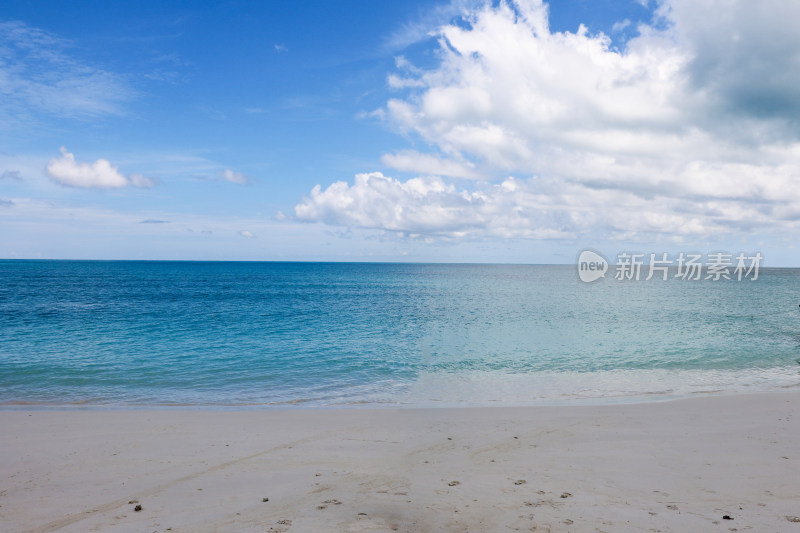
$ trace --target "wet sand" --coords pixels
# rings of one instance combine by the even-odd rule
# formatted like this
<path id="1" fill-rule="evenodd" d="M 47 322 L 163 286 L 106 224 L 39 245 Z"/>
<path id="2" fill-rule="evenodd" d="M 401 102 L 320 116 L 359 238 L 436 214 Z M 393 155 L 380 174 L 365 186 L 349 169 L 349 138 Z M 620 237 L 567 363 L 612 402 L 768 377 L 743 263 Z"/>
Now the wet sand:
<path id="1" fill-rule="evenodd" d="M 800 393 L 777 393 L 698 398 L 636 405 L 435 409 L 357 409 L 254 411 L 186 410 L 1 411 L 0 419 L 0 531 L 37 532 L 312 532 L 693 531 L 800 531 Z"/>

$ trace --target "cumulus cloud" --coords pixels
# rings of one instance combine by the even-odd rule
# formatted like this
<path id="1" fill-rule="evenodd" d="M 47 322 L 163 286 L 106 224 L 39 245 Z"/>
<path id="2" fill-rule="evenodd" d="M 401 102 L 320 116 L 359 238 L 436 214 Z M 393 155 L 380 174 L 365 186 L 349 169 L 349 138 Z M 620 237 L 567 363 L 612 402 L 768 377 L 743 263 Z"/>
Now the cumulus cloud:
<path id="1" fill-rule="evenodd" d="M 550 228 L 542 229 L 532 222 L 541 217 L 536 207 L 540 200 L 535 192 L 512 178 L 483 190 L 470 191 L 459 189 L 437 177 L 414 178 L 403 182 L 377 172 L 356 175 L 353 186 L 345 182 L 336 182 L 324 190 L 317 185 L 305 199 L 295 207 L 295 218 L 306 221 L 322 221 L 328 224 L 394 230 L 414 236 L 433 234 L 451 237 L 460 237 L 479 229 L 506 236 L 551 237 L 567 236 L 565 232 Z"/>
<path id="2" fill-rule="evenodd" d="M 230 169 L 226 169 L 219 174 L 223 179 L 229 182 L 237 184 L 245 184 L 249 182 L 248 178 L 241 173 L 240 172 L 236 172 Z"/>
<path id="3" fill-rule="evenodd" d="M 547 6 L 535 1 L 521 2 L 513 6 L 502 3 L 498 7 L 485 6 L 470 16 L 471 27 L 453 25 L 442 28 L 441 66 L 416 78 L 424 86 L 404 99 L 391 99 L 386 107 L 389 119 L 403 130 L 416 133 L 446 153 L 465 155 L 505 170 L 534 171 L 546 149 L 565 148 L 617 153 L 622 150 L 636 152 L 654 145 L 674 134 L 682 127 L 684 117 L 678 99 L 686 55 L 664 37 L 637 38 L 630 42 L 627 53 L 611 50 L 609 38 L 602 34 L 591 35 L 583 25 L 576 33 L 550 33 Z"/>
<path id="4" fill-rule="evenodd" d="M 121 188 L 129 186 L 142 187 L 153 187 L 153 181 L 139 174 L 133 174 L 126 176 L 120 173 L 117 167 L 111 165 L 110 161 L 103 159 L 99 159 L 92 163 L 80 163 L 76 161 L 74 154 L 68 152 L 65 147 L 61 147 L 61 157 L 50 160 L 46 167 L 46 172 L 51 179 L 63 185 L 80 188 L 95 188 L 102 189 Z"/>
<path id="5" fill-rule="evenodd" d="M 612 46 L 610 37 L 582 26 L 575 32 L 551 32 L 547 5 L 539 0 L 521 0 L 469 7 L 462 21 L 440 27 L 437 66 L 421 71 L 403 58 L 388 83 L 400 93 L 375 114 L 411 138 L 418 138 L 430 147 L 429 153 L 404 150 L 383 156 L 383 164 L 401 170 L 436 176 L 400 181 L 377 174 L 360 174 L 352 185 L 342 182 L 314 189 L 295 209 L 296 218 L 333 224 L 441 234 L 586 235 L 586 227 L 602 228 L 607 238 L 651 234 L 708 236 L 770 227 L 775 231 L 797 230 L 800 200 L 800 129 L 796 118 L 800 109 L 800 33 L 796 29 L 800 4 L 777 1 L 662 0 L 650 25 L 639 25 L 637 34 L 621 46 Z M 444 178 L 485 178 L 472 185 Z"/>
<path id="6" fill-rule="evenodd" d="M 247 230 L 241 230 L 237 233 L 241 236 L 247 238 L 254 238 L 257 236 L 251 232 Z"/>
<path id="7" fill-rule="evenodd" d="M 800 209 L 786 201 L 772 206 L 761 204 L 743 204 L 732 194 L 730 198 L 710 199 L 689 203 L 679 198 L 655 197 L 651 191 L 623 191 L 602 187 L 588 188 L 581 184 L 541 178 L 521 179 L 510 177 L 496 183 L 485 182 L 476 187 L 468 189 L 435 177 L 419 177 L 403 181 L 377 173 L 357 174 L 353 184 L 341 181 L 326 187 L 316 186 L 295 208 L 295 219 L 311 222 L 319 221 L 332 225 L 390 230 L 412 237 L 434 236 L 443 238 L 484 237 L 547 239 L 571 239 L 590 236 L 622 238 L 685 237 L 774 228 L 775 220 L 780 219 L 789 225 L 796 227 Z"/>

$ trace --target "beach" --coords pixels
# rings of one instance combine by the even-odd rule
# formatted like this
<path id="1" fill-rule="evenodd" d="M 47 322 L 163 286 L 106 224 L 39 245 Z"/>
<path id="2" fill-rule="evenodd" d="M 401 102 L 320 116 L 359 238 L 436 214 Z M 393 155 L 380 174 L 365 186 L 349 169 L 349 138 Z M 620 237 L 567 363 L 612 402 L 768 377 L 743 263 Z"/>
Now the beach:
<path id="1" fill-rule="evenodd" d="M 661 402 L 597 406 L 490 407 L 483 408 L 226 410 L 222 409 L 47 410 L 23 408 L 0 412 L 0 530 L 18 532 L 85 531 L 164 532 L 310 532 L 649 531 L 800 531 L 800 423 L 800 395 L 794 393 L 712 396 Z"/>
<path id="2" fill-rule="evenodd" d="M 800 1 L 417 0 L 398 2 L 44 2 L 3 2 L 0 19 L 0 533 L 437 533 L 800 532 L 800 45 Z"/>

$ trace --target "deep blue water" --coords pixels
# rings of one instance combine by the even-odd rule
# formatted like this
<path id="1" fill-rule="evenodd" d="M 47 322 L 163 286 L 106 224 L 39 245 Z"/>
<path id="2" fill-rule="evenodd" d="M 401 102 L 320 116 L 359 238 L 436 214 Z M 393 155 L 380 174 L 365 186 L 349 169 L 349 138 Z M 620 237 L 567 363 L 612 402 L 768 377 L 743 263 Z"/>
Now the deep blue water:
<path id="1" fill-rule="evenodd" d="M 662 280 L 619 282 L 609 279 L 590 284 L 579 282 L 574 266 L 328 263 L 29 261 L 0 261 L 0 404 L 157 405 L 469 405 L 624 401 L 713 393 L 780 389 L 800 385 L 800 269 L 761 269 L 758 281 Z"/>

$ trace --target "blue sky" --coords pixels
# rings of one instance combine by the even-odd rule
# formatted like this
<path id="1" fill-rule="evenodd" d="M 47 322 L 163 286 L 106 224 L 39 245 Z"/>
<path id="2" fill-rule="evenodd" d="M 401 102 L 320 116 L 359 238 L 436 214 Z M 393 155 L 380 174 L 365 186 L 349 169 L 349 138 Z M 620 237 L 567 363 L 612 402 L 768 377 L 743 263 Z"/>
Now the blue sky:
<path id="1" fill-rule="evenodd" d="M 403 2 L 148 2 L 4 2 L 0 21 L 0 257 L 163 259 L 571 262 L 581 248 L 654 252 L 763 251 L 766 264 L 795 265 L 800 214 L 797 71 L 796 7 L 784 2 L 600 0 L 487 2 L 456 0 Z"/>

